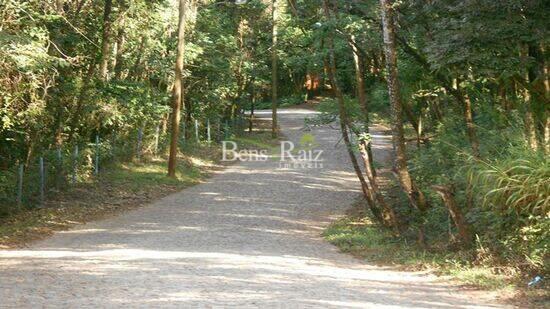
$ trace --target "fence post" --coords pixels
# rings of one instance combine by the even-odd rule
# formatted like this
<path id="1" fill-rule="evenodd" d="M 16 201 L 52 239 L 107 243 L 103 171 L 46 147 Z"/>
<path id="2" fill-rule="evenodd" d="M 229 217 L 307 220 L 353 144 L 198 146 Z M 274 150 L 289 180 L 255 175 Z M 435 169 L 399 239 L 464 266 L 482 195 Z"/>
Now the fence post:
<path id="1" fill-rule="evenodd" d="M 20 164 L 19 166 L 18 173 L 18 177 L 17 196 L 17 203 L 20 208 L 22 204 L 23 192 L 23 180 L 24 168 L 24 164 Z"/>
<path id="2" fill-rule="evenodd" d="M 78 161 L 78 156 L 79 152 L 78 145 L 75 145 L 73 160 L 73 168 L 72 183 L 75 184 L 76 182 L 77 175 Z"/>
<path id="3" fill-rule="evenodd" d="M 210 122 L 208 118 L 207 121 L 207 142 L 210 143 L 211 143 L 211 133 Z"/>
<path id="4" fill-rule="evenodd" d="M 160 133 L 160 125 L 156 127 L 155 138 L 154 151 L 154 155 L 157 156 L 158 154 L 159 139 Z"/>
<path id="5" fill-rule="evenodd" d="M 99 173 L 99 167 L 100 149 L 99 144 L 100 140 L 99 135 L 96 135 L 95 150 L 95 160 L 94 170 L 96 177 Z"/>
<path id="6" fill-rule="evenodd" d="M 143 132 L 142 128 L 139 128 L 138 131 L 137 149 L 137 159 L 138 161 L 141 160 L 141 147 L 142 149 L 141 143 L 142 145 Z"/>
<path id="7" fill-rule="evenodd" d="M 40 157 L 39 160 L 39 164 L 40 184 L 40 204 L 43 205 L 45 197 L 45 179 L 44 162 L 43 157 Z"/>
<path id="8" fill-rule="evenodd" d="M 195 119 L 195 134 L 196 142 L 199 142 L 200 140 L 199 136 L 199 132 L 198 129 L 199 131 L 198 121 L 199 120 Z"/>

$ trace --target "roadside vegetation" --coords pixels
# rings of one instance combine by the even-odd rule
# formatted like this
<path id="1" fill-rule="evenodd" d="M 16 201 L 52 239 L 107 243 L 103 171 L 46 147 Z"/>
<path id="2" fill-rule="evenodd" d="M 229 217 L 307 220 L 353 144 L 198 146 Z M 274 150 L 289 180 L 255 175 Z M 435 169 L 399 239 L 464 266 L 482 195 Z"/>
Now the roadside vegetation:
<path id="1" fill-rule="evenodd" d="M 342 251 L 362 260 L 366 263 L 384 267 L 413 271 L 426 271 L 440 276 L 439 281 L 454 282 L 469 288 L 482 289 L 496 293 L 502 299 L 510 302 L 521 307 L 541 308 L 546 306 L 550 298 L 547 282 L 535 287 L 528 287 L 527 283 L 533 279 L 531 275 L 525 274 L 518 268 L 506 263 L 498 263 L 492 257 L 487 255 L 486 249 L 480 244 L 468 250 L 461 250 L 451 247 L 445 242 L 434 243 L 428 248 L 420 246 L 414 241 L 414 237 L 403 235 L 397 237 L 390 231 L 376 223 L 367 211 L 363 201 L 357 200 L 346 216 L 332 223 L 323 233 L 323 237 Z"/>
<path id="2" fill-rule="evenodd" d="M 222 170 L 227 163 L 220 162 L 222 156 L 220 144 L 190 143 L 181 147 L 176 177 L 166 177 L 167 155 L 154 156 L 149 155 L 139 161 L 133 160 L 126 162 L 113 162 L 104 167 L 99 177 L 80 175 L 81 182 L 49 192 L 48 197 L 42 205 L 33 207 L 12 205 L 10 213 L 0 218 L 0 249 L 23 247 L 34 241 L 48 236 L 59 230 L 66 230 L 76 225 L 106 218 L 149 204 L 163 197 L 204 181 L 214 172 Z M 230 139 L 238 143 L 239 147 L 248 147 L 252 149 L 265 149 L 272 148 L 275 142 L 271 139 L 269 120 L 255 121 L 254 131 L 231 135 Z"/>

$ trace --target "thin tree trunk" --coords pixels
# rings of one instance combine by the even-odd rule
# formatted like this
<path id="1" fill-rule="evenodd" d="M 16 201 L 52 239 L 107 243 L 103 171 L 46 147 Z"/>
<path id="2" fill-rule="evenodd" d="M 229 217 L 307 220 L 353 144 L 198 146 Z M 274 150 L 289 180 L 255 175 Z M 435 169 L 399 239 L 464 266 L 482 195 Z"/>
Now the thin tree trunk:
<path id="1" fill-rule="evenodd" d="M 117 47 L 115 59 L 114 71 L 115 75 L 115 79 L 119 80 L 122 79 L 122 74 L 124 65 L 123 60 L 124 49 L 126 40 L 125 38 L 124 23 L 125 18 L 123 17 L 122 16 L 120 24 L 120 28 L 118 32 L 117 41 L 116 40 Z"/>
<path id="2" fill-rule="evenodd" d="M 533 113 L 533 107 L 534 105 L 532 96 L 531 91 L 528 86 L 523 85 L 524 87 L 523 95 L 525 104 L 524 105 L 524 125 L 525 135 L 528 147 L 535 151 L 538 149 L 538 145 L 536 137 L 535 120 Z M 528 58 L 528 47 L 521 48 L 521 58 Z M 525 79 L 528 83 L 531 73 L 530 75 L 528 71 L 525 74 Z"/>
<path id="3" fill-rule="evenodd" d="M 178 35 L 177 52 L 175 70 L 175 78 L 172 93 L 172 112 L 171 135 L 170 152 L 168 164 L 168 176 L 175 178 L 177 165 L 178 146 L 180 123 L 180 114 L 184 99 L 184 91 L 182 75 L 183 74 L 185 39 L 186 5 L 186 0 L 179 0 L 179 12 Z"/>
<path id="4" fill-rule="evenodd" d="M 547 77 L 545 75 L 545 62 L 543 50 L 539 44 L 528 44 L 528 56 L 534 60 L 534 64 L 530 66 L 528 71 L 529 91 L 531 91 L 530 100 L 531 110 L 533 114 L 535 136 L 538 145 L 537 148 L 542 151 L 546 151 L 548 145 L 545 144 L 546 137 L 547 121 L 550 114 L 548 106 L 550 105 L 548 101 Z"/>
<path id="5" fill-rule="evenodd" d="M 467 245 L 471 243 L 471 234 L 468 225 L 465 220 L 461 210 L 456 203 L 453 189 L 448 186 L 435 186 L 435 185 L 431 187 L 440 195 L 452 218 L 458 231 L 459 237 L 463 243 L 463 244 Z"/>
<path id="6" fill-rule="evenodd" d="M 277 42 L 278 38 L 277 15 L 277 0 L 272 0 L 272 48 L 271 52 L 272 64 L 272 77 L 271 75 L 272 83 L 271 87 L 272 93 L 272 137 L 277 139 L 278 135 L 277 110 L 278 90 L 278 67 Z"/>
<path id="7" fill-rule="evenodd" d="M 111 24 L 111 20 L 112 0 L 105 0 L 104 7 L 103 23 L 102 46 L 101 50 L 100 73 L 100 77 L 104 82 L 107 78 L 108 72 L 108 67 L 110 55 L 110 40 Z"/>
<path id="8" fill-rule="evenodd" d="M 524 106 L 525 110 L 524 115 L 524 127 L 527 144 L 532 150 L 537 150 L 538 146 L 536 138 L 536 132 L 534 123 L 534 119 L 532 111 L 531 102 L 531 96 L 529 91 L 525 88 L 524 95 L 525 104 Z"/>
<path id="9" fill-rule="evenodd" d="M 470 96 L 467 94 L 465 94 L 464 99 L 464 106 L 463 104 L 464 112 L 464 116 L 467 128 L 467 132 L 473 153 L 473 156 L 478 159 L 480 158 L 479 145 L 479 140 L 478 140 L 474 121 L 473 120 L 472 106 Z"/>
<path id="10" fill-rule="evenodd" d="M 377 208 L 382 210 L 382 217 L 386 226 L 397 229 L 398 225 L 395 213 L 391 207 L 386 202 L 378 187 L 376 180 L 376 171 L 374 167 L 374 161 L 371 144 L 370 142 L 360 138 L 359 148 L 362 159 L 365 166 L 365 174 L 369 184 L 368 188 L 372 197 L 373 201 L 377 204 Z M 352 36 L 350 46 L 352 49 L 355 69 L 355 73 L 357 88 L 357 97 L 362 114 L 363 126 L 363 130 L 365 133 L 369 133 L 369 113 L 368 104 L 364 84 L 364 62 L 361 53 L 357 48 L 354 36 Z"/>
<path id="11" fill-rule="evenodd" d="M 83 108 L 84 102 L 88 94 L 88 92 L 91 87 L 91 82 L 96 71 L 96 65 L 93 59 L 91 64 L 90 62 L 85 78 L 83 80 L 82 86 L 79 94 L 76 100 L 76 106 L 69 122 L 70 124 L 70 132 L 68 138 L 68 142 L 71 143 L 75 139 L 77 131 L 79 131 L 78 125 L 80 122 L 81 113 Z"/>
<path id="12" fill-rule="evenodd" d="M 337 100 L 340 120 L 340 126 L 343 139 L 354 170 L 360 182 L 363 193 L 369 207 L 375 218 L 382 223 L 384 222 L 381 211 L 376 205 L 374 201 L 374 197 L 369 189 L 367 182 L 359 165 L 349 138 L 348 124 L 348 119 L 345 107 L 343 94 L 338 84 L 336 70 L 336 65 L 334 51 L 334 46 L 332 34 L 329 34 L 327 38 L 329 52 L 328 57 L 328 61 L 325 61 L 326 70 L 332 89 Z M 323 0 L 323 7 L 326 18 L 330 20 L 330 15 L 328 7 L 328 0 Z"/>
<path id="13" fill-rule="evenodd" d="M 139 78 L 140 73 L 141 69 L 140 70 L 141 62 L 142 58 L 145 51 L 145 47 L 147 42 L 147 36 L 143 35 L 141 38 L 136 59 L 130 72 L 128 77 L 132 76 L 134 80 L 138 80 Z"/>
<path id="14" fill-rule="evenodd" d="M 409 122 L 413 127 L 415 131 L 415 133 L 417 137 L 417 147 L 420 147 L 420 142 L 422 137 L 421 134 L 421 119 L 419 116 L 418 120 L 412 111 L 412 110 L 410 106 L 407 102 L 402 102 L 403 109 L 405 115 L 409 121 Z"/>
<path id="15" fill-rule="evenodd" d="M 393 209 L 386 202 L 377 184 L 376 177 L 374 174 L 373 167 L 369 166 L 371 161 L 369 157 L 368 146 L 371 143 L 364 140 L 361 140 L 359 144 L 359 149 L 364 162 L 365 168 L 365 173 L 367 176 L 368 183 L 370 186 L 371 195 L 373 200 L 376 204 L 378 209 L 382 209 L 382 218 L 385 225 L 391 228 L 393 228 L 397 231 L 399 226 L 396 215 Z"/>
<path id="16" fill-rule="evenodd" d="M 350 44 L 349 44 L 352 49 L 354 62 L 356 82 L 357 84 L 357 96 L 360 108 L 361 108 L 363 124 L 364 127 L 363 130 L 365 133 L 369 133 L 369 112 L 367 99 L 365 90 L 364 73 L 364 62 L 361 54 L 356 45 L 355 37 L 351 36 L 350 40 L 351 40 Z M 370 143 L 367 146 L 366 150 L 368 154 L 370 169 L 374 173 L 373 176 L 375 176 L 376 172 L 374 168 L 374 161 L 372 153 L 372 149 Z"/>
<path id="17" fill-rule="evenodd" d="M 420 211 L 422 215 L 427 209 L 426 201 L 422 192 L 417 189 L 408 170 L 403 128 L 401 99 L 398 80 L 397 61 L 397 56 L 394 27 L 392 1 L 388 0 L 380 0 L 381 12 L 383 27 L 383 36 L 388 90 L 392 113 L 392 132 L 395 151 L 395 168 L 402 188 L 408 197 L 411 206 Z M 425 239 L 423 227 L 419 225 L 418 230 L 418 240 L 420 244 L 425 244 Z"/>

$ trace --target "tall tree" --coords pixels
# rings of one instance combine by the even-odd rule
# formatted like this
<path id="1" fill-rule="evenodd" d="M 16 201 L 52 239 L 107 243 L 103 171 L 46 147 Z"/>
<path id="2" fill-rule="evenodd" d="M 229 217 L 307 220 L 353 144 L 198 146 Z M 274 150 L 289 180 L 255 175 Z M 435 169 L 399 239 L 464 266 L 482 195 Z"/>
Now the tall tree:
<path id="1" fill-rule="evenodd" d="M 382 18 L 384 49 L 386 64 L 387 85 L 391 108 L 392 124 L 392 135 L 395 152 L 395 169 L 402 188 L 406 194 L 412 207 L 422 212 L 426 210 L 426 202 L 422 192 L 417 189 L 410 174 L 408 169 L 402 117 L 401 92 L 398 79 L 397 58 L 395 31 L 393 16 L 393 1 L 389 0 L 380 0 L 381 14 Z M 420 243 L 425 243 L 423 227 L 419 227 L 418 239 Z"/>
<path id="2" fill-rule="evenodd" d="M 350 135 L 349 128 L 351 124 L 348 118 L 348 113 L 345 107 L 345 102 L 343 93 L 337 79 L 336 59 L 334 50 L 335 48 L 333 31 L 330 31 L 326 37 L 326 42 L 328 53 L 325 62 L 325 66 L 328 78 L 338 106 L 338 111 L 341 134 L 354 170 L 360 182 L 361 188 L 368 206 L 375 218 L 381 222 L 384 222 L 382 211 L 378 208 L 374 197 L 364 176 L 359 164 L 349 137 Z M 329 0 L 323 0 L 323 10 L 325 18 L 329 24 L 331 20 L 330 5 Z"/>
<path id="3" fill-rule="evenodd" d="M 179 0 L 178 36 L 177 51 L 175 70 L 175 77 L 172 92 L 171 140 L 170 145 L 170 151 L 168 163 L 168 176 L 172 177 L 176 177 L 176 173 L 178 149 L 178 145 L 180 124 L 180 119 L 181 109 L 184 101 L 183 72 L 184 61 L 185 41 L 186 8 L 186 0 Z"/>

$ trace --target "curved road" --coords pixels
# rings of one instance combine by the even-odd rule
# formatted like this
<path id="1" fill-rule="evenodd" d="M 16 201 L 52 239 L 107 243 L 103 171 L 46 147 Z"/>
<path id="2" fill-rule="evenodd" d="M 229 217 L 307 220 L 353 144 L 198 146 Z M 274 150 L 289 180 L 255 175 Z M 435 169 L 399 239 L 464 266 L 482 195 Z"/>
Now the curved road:
<path id="1" fill-rule="evenodd" d="M 479 292 L 465 291 L 436 281 L 435 277 L 419 273 L 397 271 L 369 265 L 338 251 L 319 236 L 324 226 L 347 209 L 359 191 L 346 154 L 339 140 L 339 131 L 319 126 L 308 133 L 315 137 L 317 148 L 324 150 L 322 168 L 280 167 L 277 161 L 242 162 L 229 167 L 203 183 L 164 198 L 148 206 L 108 219 L 83 225 L 69 231 L 61 232 L 24 250 L 0 251 L 0 308 L 146 308 L 150 307 L 175 308 L 493 308 L 492 301 Z M 298 142 L 302 136 L 303 117 L 313 112 L 303 109 L 280 110 L 280 124 L 284 134 L 292 141 Z M 388 156 L 391 148 L 386 137 L 375 135 L 375 157 Z"/>

